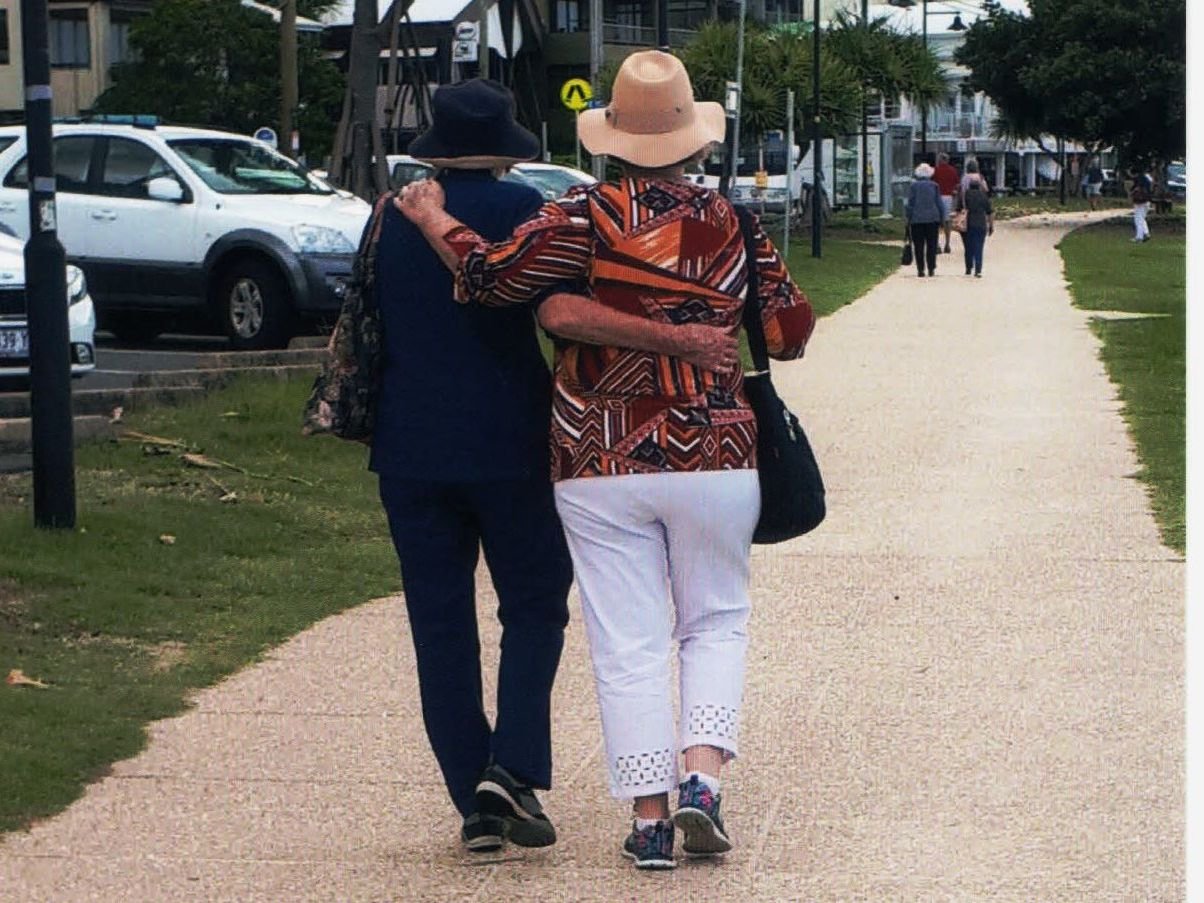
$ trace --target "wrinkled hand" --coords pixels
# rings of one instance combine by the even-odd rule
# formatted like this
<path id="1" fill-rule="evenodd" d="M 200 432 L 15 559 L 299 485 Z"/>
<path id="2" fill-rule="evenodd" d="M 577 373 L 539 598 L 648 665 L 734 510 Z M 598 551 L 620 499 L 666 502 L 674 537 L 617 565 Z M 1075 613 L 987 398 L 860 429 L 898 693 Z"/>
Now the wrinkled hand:
<path id="1" fill-rule="evenodd" d="M 404 186 L 394 199 L 393 203 L 402 214 L 417 225 L 421 225 L 430 214 L 444 210 L 445 196 L 442 186 L 433 179 L 423 179 Z"/>
<path id="2" fill-rule="evenodd" d="M 740 363 L 738 338 L 724 328 L 695 324 L 687 324 L 675 328 L 678 333 L 679 350 L 676 356 L 702 369 L 722 373 L 732 372 Z"/>

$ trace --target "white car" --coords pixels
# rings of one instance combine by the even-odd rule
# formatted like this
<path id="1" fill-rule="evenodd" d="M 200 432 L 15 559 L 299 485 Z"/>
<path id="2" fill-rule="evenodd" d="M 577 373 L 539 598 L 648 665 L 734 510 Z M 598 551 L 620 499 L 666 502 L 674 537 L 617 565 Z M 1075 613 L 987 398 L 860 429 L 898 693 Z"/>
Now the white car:
<path id="1" fill-rule="evenodd" d="M 337 316 L 360 237 L 372 209 L 365 201 L 337 190 L 260 141 L 229 132 L 162 125 L 149 118 L 134 117 L 135 124 L 96 120 L 54 124 L 54 147 L 59 237 L 70 261 L 86 273 L 101 325 L 128 339 L 145 340 L 167 329 L 220 329 L 240 349 L 283 347 L 306 321 L 332 321 Z M 24 239 L 28 236 L 28 181 L 24 127 L 0 127 L 0 224 Z"/>
<path id="2" fill-rule="evenodd" d="M 0 233 L 0 378 L 25 377 L 29 376 L 29 346 L 26 305 L 24 262 L 24 242 L 5 233 Z M 79 377 L 95 368 L 94 334 L 96 323 L 93 304 L 89 295 L 85 275 L 77 266 L 67 265 L 67 280 L 69 335 L 72 374 Z"/>
<path id="3" fill-rule="evenodd" d="M 592 176 L 575 168 L 539 162 L 516 163 L 502 178 L 526 185 L 540 192 L 546 200 L 556 200 L 577 185 L 589 185 L 597 182 Z M 390 187 L 396 190 L 412 182 L 431 177 L 436 169 L 432 165 L 403 154 L 387 155 Z"/>
<path id="4" fill-rule="evenodd" d="M 513 169 L 542 190 L 548 199 L 555 199 L 564 196 L 570 189 L 579 185 L 592 185 L 597 181 L 592 175 L 571 167 L 539 162 L 527 162 L 514 165 Z"/>

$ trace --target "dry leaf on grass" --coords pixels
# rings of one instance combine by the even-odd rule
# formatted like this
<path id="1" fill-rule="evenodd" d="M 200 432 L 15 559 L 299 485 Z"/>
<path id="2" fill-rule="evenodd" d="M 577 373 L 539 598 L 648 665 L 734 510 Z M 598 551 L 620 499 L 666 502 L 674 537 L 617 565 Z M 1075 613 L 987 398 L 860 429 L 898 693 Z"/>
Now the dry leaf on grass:
<path id="1" fill-rule="evenodd" d="M 166 545 L 174 545 L 176 541 L 176 536 L 169 534 L 163 534 L 159 536 L 159 543 Z"/>
<path id="2" fill-rule="evenodd" d="M 186 453 L 181 455 L 181 459 L 190 466 L 206 469 L 222 469 L 227 466 L 224 462 L 220 462 L 209 457 L 203 454 L 195 453 Z"/>
<path id="3" fill-rule="evenodd" d="M 244 413 L 237 411 L 227 411 L 220 414 L 219 416 L 223 418 L 235 418 L 242 417 Z"/>
<path id="4" fill-rule="evenodd" d="M 233 491 L 230 491 L 220 497 L 219 501 L 223 503 L 233 503 L 238 501 L 238 497 L 237 493 Z"/>
<path id="5" fill-rule="evenodd" d="M 117 424 L 122 422 L 124 410 L 122 406 L 117 406 L 112 409 L 109 421 L 110 424 Z"/>
<path id="6" fill-rule="evenodd" d="M 34 678 L 27 677 L 21 669 L 12 669 L 8 674 L 5 681 L 8 686 L 21 686 L 39 688 L 48 688 L 50 685 Z"/>

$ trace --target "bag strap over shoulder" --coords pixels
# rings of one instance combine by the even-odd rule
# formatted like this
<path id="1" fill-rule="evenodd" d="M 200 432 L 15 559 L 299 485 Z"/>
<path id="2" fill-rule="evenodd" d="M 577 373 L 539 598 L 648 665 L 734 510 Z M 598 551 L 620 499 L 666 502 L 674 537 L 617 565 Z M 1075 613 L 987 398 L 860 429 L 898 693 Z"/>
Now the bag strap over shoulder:
<path id="1" fill-rule="evenodd" d="M 743 205 L 733 205 L 740 224 L 740 228 L 745 247 L 747 270 L 747 291 L 742 320 L 749 342 L 749 346 L 754 365 L 758 372 L 769 372 L 769 359 L 761 315 L 761 306 L 759 296 L 759 276 L 757 266 L 757 243 L 755 237 L 755 225 L 753 214 Z"/>

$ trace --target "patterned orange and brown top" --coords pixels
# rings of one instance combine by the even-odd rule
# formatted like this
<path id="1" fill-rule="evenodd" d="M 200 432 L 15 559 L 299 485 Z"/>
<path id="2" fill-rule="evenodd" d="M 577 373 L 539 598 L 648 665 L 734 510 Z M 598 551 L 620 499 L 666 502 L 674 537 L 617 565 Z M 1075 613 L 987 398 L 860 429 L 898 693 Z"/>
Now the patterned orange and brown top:
<path id="1" fill-rule="evenodd" d="M 745 248 L 735 210 L 717 192 L 683 181 L 626 179 L 579 189 L 545 206 L 506 241 L 490 244 L 465 226 L 452 230 L 444 238 L 462 259 L 456 278 L 457 299 L 494 305 L 538 302 L 556 290 L 587 291 L 599 304 L 661 322 L 736 327 L 741 320 L 747 283 Z M 551 435 L 553 480 L 595 476 L 754 468 L 757 424 L 742 391 L 743 374 L 707 372 L 678 358 L 622 348 L 557 341 Z M 756 229 L 760 311 L 770 355 L 783 360 L 800 357 L 816 323 L 810 304 L 791 279 L 776 249 L 758 225 Z"/>

